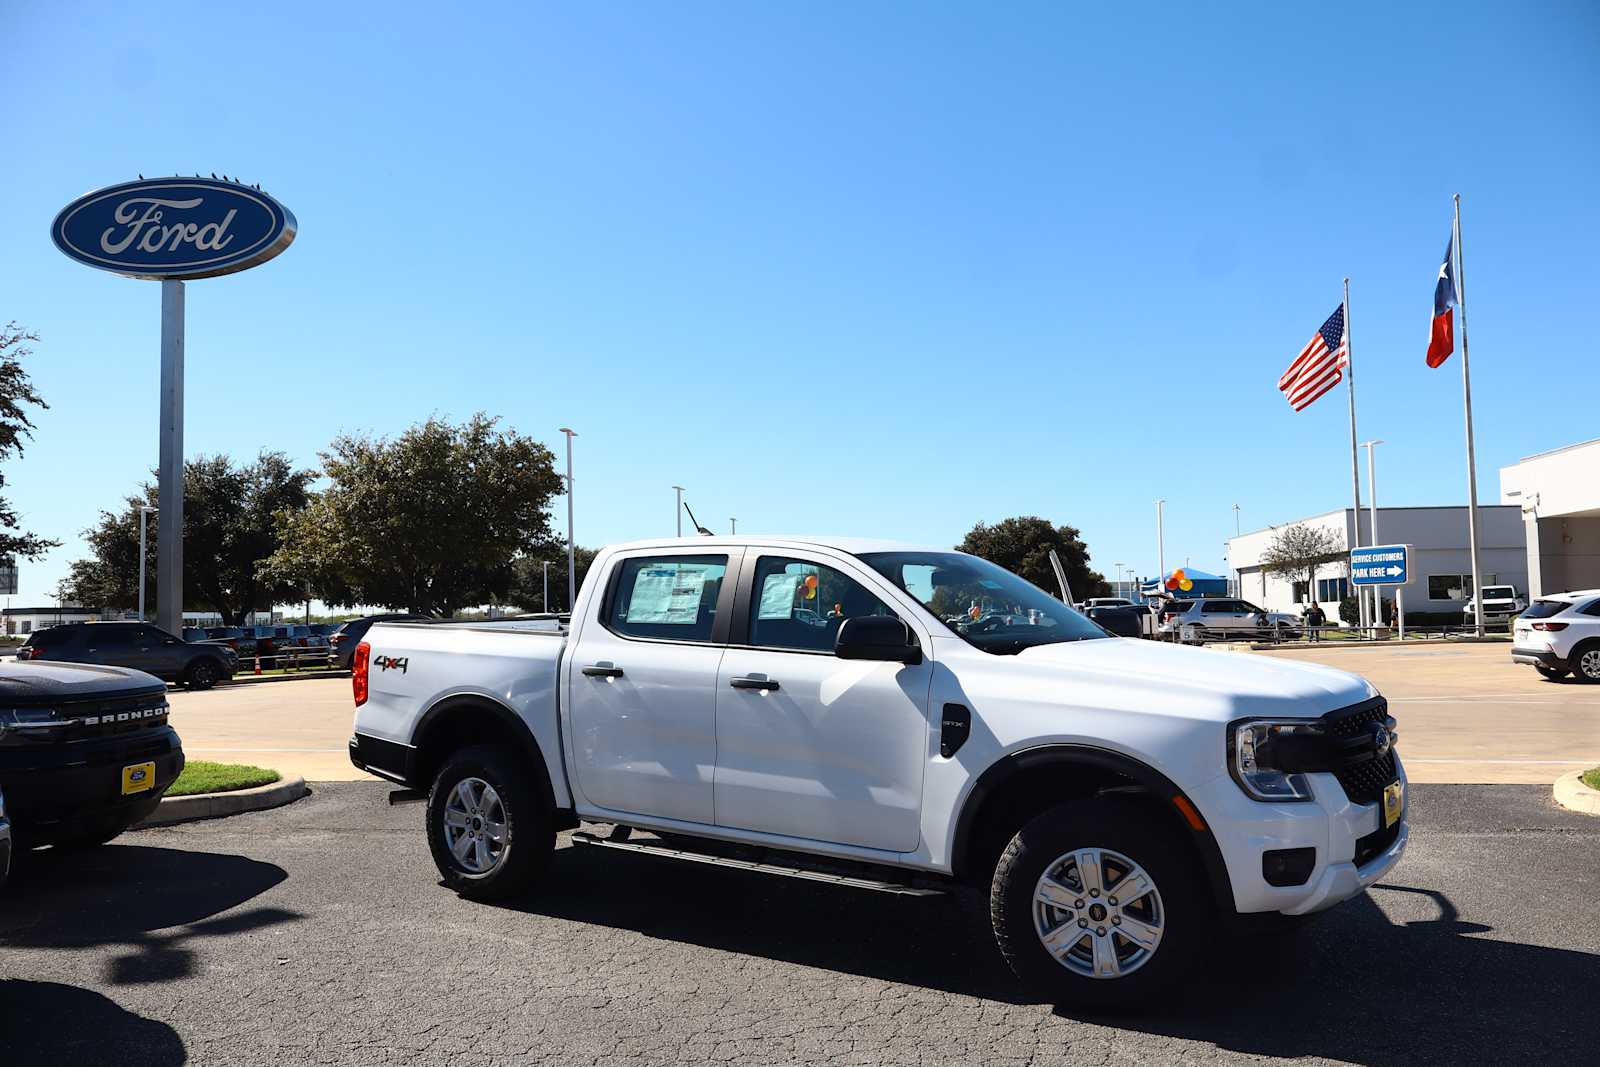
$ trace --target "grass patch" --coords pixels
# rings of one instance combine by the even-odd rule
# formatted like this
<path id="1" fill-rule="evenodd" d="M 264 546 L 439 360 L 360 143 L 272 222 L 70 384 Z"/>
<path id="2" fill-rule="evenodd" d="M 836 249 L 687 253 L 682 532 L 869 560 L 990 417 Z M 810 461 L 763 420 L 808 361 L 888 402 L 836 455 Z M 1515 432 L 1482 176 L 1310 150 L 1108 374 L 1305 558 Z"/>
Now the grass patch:
<path id="1" fill-rule="evenodd" d="M 188 762 L 172 787 L 166 792 L 165 796 L 180 796 L 233 791 L 270 784 L 281 780 L 279 772 L 254 766 L 195 760 Z"/>
<path id="2" fill-rule="evenodd" d="M 1585 772 L 1581 775 L 1581 779 L 1584 784 L 1593 789 L 1600 790 L 1600 768 L 1595 768 Z"/>

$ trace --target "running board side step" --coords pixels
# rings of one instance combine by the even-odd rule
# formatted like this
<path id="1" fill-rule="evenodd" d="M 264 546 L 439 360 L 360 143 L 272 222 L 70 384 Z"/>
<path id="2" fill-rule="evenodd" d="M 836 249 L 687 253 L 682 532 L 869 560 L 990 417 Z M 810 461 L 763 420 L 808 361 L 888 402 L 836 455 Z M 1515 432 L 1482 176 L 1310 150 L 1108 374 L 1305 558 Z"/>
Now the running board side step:
<path id="1" fill-rule="evenodd" d="M 945 895 L 943 889 L 906 884 L 776 863 L 753 861 L 673 848 L 665 845 L 601 836 L 588 831 L 578 831 L 570 835 L 574 844 L 622 850 L 672 859 L 706 864 L 751 872 L 810 880 L 833 885 L 915 897 L 933 897 Z"/>

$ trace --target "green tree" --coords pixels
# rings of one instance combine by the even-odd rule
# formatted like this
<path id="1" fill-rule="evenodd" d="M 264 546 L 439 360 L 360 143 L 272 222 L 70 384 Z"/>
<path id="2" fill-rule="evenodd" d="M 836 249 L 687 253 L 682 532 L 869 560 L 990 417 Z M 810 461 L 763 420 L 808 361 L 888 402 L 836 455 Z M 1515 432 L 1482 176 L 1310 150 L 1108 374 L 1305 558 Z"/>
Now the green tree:
<path id="1" fill-rule="evenodd" d="M 1294 583 L 1304 582 L 1314 598 L 1316 575 L 1319 569 L 1340 559 L 1346 554 L 1343 539 L 1327 528 L 1295 524 L 1278 531 L 1262 554 L 1261 565 L 1266 572 L 1283 577 Z"/>
<path id="2" fill-rule="evenodd" d="M 1052 594 L 1059 593 L 1059 585 L 1049 558 L 1051 548 L 1057 552 L 1067 576 L 1073 597 L 1079 599 L 1110 594 L 1110 589 L 1103 576 L 1089 567 L 1089 553 L 1077 529 L 1066 525 L 1056 526 L 1038 516 L 1020 516 L 1005 519 L 992 525 L 979 522 L 955 548 L 999 565 Z"/>
<path id="3" fill-rule="evenodd" d="M 544 611 L 544 561 L 549 561 L 549 611 L 560 613 L 568 611 L 567 558 L 564 542 L 556 541 L 532 554 L 519 556 L 513 563 L 513 578 L 507 597 L 509 602 L 529 611 L 537 612 Z M 576 545 L 574 554 L 577 577 L 577 588 L 581 589 L 598 550 Z"/>
<path id="4" fill-rule="evenodd" d="M 22 361 L 33 352 L 29 344 L 38 341 L 37 335 L 22 330 L 14 321 L 0 328 L 0 461 L 23 455 L 23 441 L 31 438 L 33 425 L 26 410 L 31 407 L 47 410 L 48 406 L 34 388 Z M 6 499 L 0 496 L 0 559 L 11 560 L 22 558 L 34 560 L 61 543 L 19 530 L 19 516 Z M 0 473 L 0 490 L 5 486 L 4 476 Z"/>
<path id="5" fill-rule="evenodd" d="M 304 509 L 314 471 L 296 470 L 283 453 L 262 452 L 254 462 L 236 468 L 227 456 L 202 457 L 186 462 L 184 474 L 184 571 L 185 609 L 208 608 L 220 613 L 226 625 L 239 625 L 250 611 L 303 598 L 303 586 L 258 575 L 258 565 L 278 548 L 278 515 Z M 139 574 L 139 505 L 159 506 L 158 485 L 149 481 L 126 499 L 126 507 L 117 513 L 102 512 L 98 524 L 83 532 L 92 556 L 73 562 L 57 593 L 63 601 L 124 610 L 136 606 Z M 150 516 L 146 559 L 147 613 L 155 609 L 156 518 Z"/>
<path id="6" fill-rule="evenodd" d="M 536 557 L 553 543 L 546 506 L 562 487 L 549 448 L 512 431 L 496 429 L 498 420 L 481 413 L 458 426 L 433 418 L 394 439 L 347 435 L 335 439 L 322 457 L 329 484 L 300 512 L 283 514 L 278 527 L 283 544 L 263 566 L 263 572 L 285 581 L 308 582 L 319 599 L 334 605 L 373 605 L 444 617 L 467 605 L 508 600 L 518 556 Z"/>

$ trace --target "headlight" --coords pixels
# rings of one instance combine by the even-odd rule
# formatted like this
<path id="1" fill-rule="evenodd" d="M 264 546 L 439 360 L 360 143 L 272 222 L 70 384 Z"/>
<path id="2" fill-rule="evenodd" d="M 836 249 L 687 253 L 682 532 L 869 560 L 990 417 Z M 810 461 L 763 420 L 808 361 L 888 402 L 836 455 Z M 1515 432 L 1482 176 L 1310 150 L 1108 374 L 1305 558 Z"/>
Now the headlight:
<path id="1" fill-rule="evenodd" d="M 43 726 L 52 726 L 58 721 L 55 717 L 53 709 L 45 708 L 0 708 L 0 737 L 9 730 Z"/>
<path id="2" fill-rule="evenodd" d="M 1306 775 L 1292 768 L 1304 764 L 1300 754 L 1305 751 L 1306 743 L 1324 736 L 1324 727 L 1315 720 L 1248 720 L 1230 724 L 1228 739 L 1229 771 L 1246 795 L 1260 801 L 1309 801 L 1314 798 Z"/>

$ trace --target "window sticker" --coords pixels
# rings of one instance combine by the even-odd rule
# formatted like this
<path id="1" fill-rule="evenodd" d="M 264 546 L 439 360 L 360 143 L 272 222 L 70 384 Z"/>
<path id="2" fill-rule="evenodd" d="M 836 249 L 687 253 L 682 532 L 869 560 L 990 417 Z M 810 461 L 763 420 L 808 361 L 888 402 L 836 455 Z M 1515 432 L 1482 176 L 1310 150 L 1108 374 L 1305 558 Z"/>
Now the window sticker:
<path id="1" fill-rule="evenodd" d="M 766 576 L 763 582 L 757 617 L 758 620 L 787 620 L 792 618 L 797 590 L 803 576 L 795 573 L 774 573 Z"/>
<path id="2" fill-rule="evenodd" d="M 626 621 L 630 623 L 680 625 L 693 625 L 697 622 L 709 567 L 693 564 L 664 564 L 642 568 L 637 575 L 628 608 Z"/>
<path id="3" fill-rule="evenodd" d="M 989 579 L 980 579 L 979 584 L 988 589 L 997 590 L 1002 588 L 999 582 Z"/>

